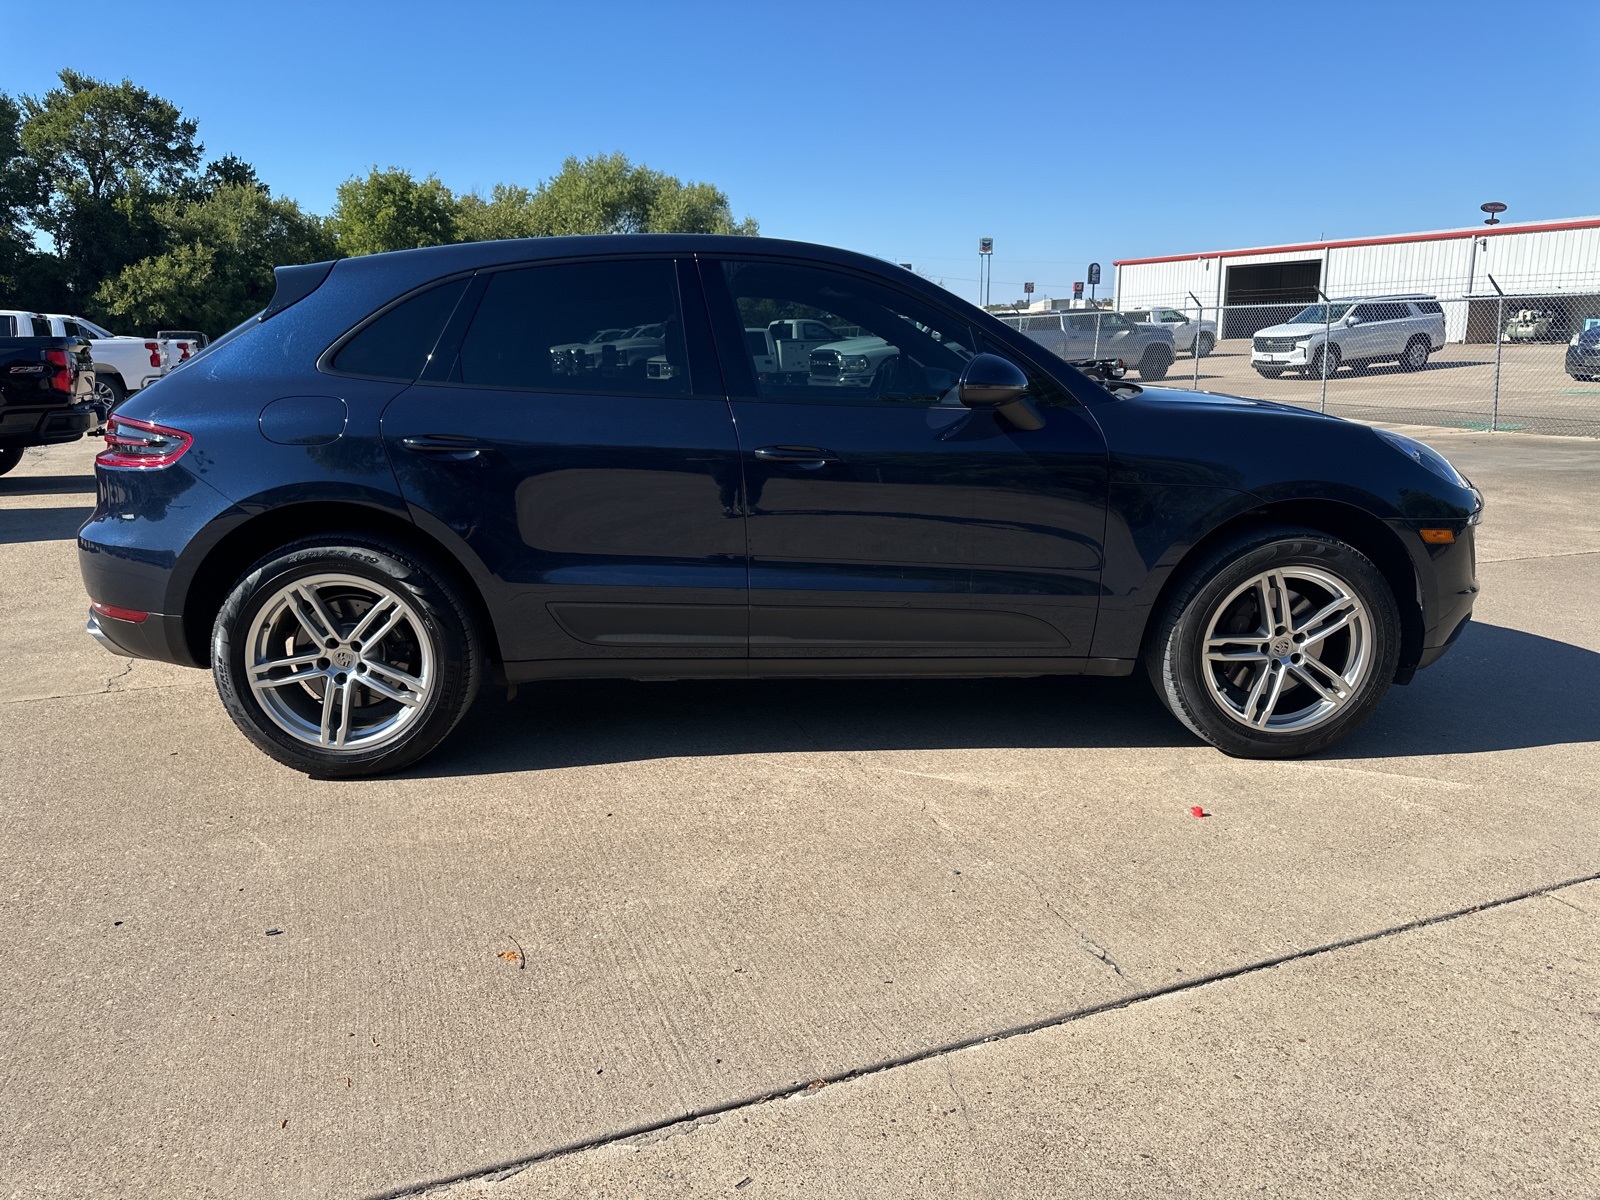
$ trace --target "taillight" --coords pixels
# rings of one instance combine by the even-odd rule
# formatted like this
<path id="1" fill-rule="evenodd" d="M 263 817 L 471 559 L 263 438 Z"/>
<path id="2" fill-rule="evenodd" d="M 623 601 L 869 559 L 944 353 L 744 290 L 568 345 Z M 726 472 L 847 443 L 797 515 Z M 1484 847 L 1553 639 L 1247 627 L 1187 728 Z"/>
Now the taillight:
<path id="1" fill-rule="evenodd" d="M 148 619 L 149 613 L 143 610 L 138 610 L 112 605 L 97 601 L 92 601 L 90 606 L 92 611 L 99 615 L 135 624 L 142 623 Z"/>
<path id="2" fill-rule="evenodd" d="M 107 419 L 104 435 L 106 448 L 96 458 L 97 465 L 125 468 L 158 468 L 170 466 L 186 452 L 194 440 L 190 434 L 180 430 L 113 414 Z"/>
<path id="3" fill-rule="evenodd" d="M 46 386 L 54 390 L 64 392 L 70 395 L 74 389 L 73 378 L 67 351 L 63 349 L 46 349 L 46 362 L 56 369 L 49 374 Z"/>
<path id="4" fill-rule="evenodd" d="M 190 345 L 186 342 L 178 342 L 180 353 L 179 363 L 186 361 L 190 356 Z"/>
<path id="5" fill-rule="evenodd" d="M 161 350 L 158 342 L 146 342 L 144 345 L 150 356 L 149 361 L 151 367 L 158 368 L 161 366 Z"/>

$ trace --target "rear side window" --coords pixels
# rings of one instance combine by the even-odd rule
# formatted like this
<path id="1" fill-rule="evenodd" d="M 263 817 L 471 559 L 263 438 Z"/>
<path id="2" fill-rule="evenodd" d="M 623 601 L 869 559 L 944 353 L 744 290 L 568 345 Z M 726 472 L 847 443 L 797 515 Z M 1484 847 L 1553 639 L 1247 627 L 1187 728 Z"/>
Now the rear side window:
<path id="1" fill-rule="evenodd" d="M 49 319 L 36 315 L 32 318 L 33 336 L 40 337 L 50 337 L 52 334 Z M 68 336 L 75 336 L 68 330 Z"/>
<path id="2" fill-rule="evenodd" d="M 558 264 L 503 271 L 492 275 L 463 342 L 452 380 L 477 387 L 639 395 L 688 395 L 690 390 L 683 324 L 679 309 L 675 266 L 669 259 Z"/>
<path id="3" fill-rule="evenodd" d="M 1421 302 L 1416 302 L 1416 308 L 1420 313 L 1428 315 L 1442 315 L 1442 307 L 1437 301 L 1423 301 Z"/>
<path id="4" fill-rule="evenodd" d="M 464 278 L 442 284 L 415 295 L 397 305 L 361 330 L 337 352 L 331 364 L 334 370 L 348 374 L 378 379 L 412 382 L 422 373 L 448 320 L 466 288 L 468 280 Z"/>
<path id="5" fill-rule="evenodd" d="M 17 318 L 8 315 L 6 316 L 0 316 L 0 335 L 8 337 L 13 337 L 18 336 L 17 331 Z"/>

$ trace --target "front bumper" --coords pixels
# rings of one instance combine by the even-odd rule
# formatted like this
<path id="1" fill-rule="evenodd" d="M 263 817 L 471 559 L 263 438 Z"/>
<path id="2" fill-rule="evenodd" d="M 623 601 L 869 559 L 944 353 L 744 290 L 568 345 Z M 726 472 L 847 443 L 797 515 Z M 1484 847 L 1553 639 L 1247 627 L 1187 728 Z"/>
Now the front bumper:
<path id="1" fill-rule="evenodd" d="M 1565 356 L 1565 372 L 1575 378 L 1600 375 L 1600 350 L 1583 353 L 1580 347 L 1569 346 Z"/>
<path id="2" fill-rule="evenodd" d="M 1433 664 L 1451 647 L 1469 623 L 1479 588 L 1476 576 L 1475 531 L 1482 512 L 1481 497 L 1478 508 L 1467 521 L 1410 518 L 1388 522 L 1399 536 L 1412 559 L 1418 581 L 1423 625 L 1415 666 L 1403 666 L 1396 682 L 1408 682 L 1412 672 Z M 1430 545 L 1421 540 L 1421 528 L 1452 528 L 1456 539 L 1447 545 Z"/>
<path id="3" fill-rule="evenodd" d="M 1308 365 L 1311 357 L 1309 347 L 1298 346 L 1291 351 L 1264 351 L 1252 349 L 1251 358 L 1251 366 L 1304 367 Z"/>

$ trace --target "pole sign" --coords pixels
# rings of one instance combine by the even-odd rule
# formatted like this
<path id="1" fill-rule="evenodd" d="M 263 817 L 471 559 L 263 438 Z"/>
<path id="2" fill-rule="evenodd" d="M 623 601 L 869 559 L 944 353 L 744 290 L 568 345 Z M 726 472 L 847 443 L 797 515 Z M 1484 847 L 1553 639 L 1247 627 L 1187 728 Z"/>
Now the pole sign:
<path id="1" fill-rule="evenodd" d="M 1026 295 L 1030 295 L 1034 293 L 1035 287 L 1033 282 L 1025 282 L 1023 290 Z"/>
<path id="2" fill-rule="evenodd" d="M 981 237 L 979 240 L 979 254 L 986 255 L 992 254 L 993 250 L 993 237 Z"/>
<path id="3" fill-rule="evenodd" d="M 1073 300 L 1082 300 L 1084 291 L 1085 284 L 1081 281 L 1073 283 Z"/>
<path id="4" fill-rule="evenodd" d="M 1090 285 L 1098 285 L 1101 281 L 1101 267 L 1097 262 L 1093 262 L 1088 265 L 1088 269 L 1087 278 Z"/>

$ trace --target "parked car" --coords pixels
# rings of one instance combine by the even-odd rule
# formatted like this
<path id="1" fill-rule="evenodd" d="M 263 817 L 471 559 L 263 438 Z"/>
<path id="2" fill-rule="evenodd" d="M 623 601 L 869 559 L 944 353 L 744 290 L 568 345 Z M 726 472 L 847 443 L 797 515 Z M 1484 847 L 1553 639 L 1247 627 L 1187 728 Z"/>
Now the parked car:
<path id="1" fill-rule="evenodd" d="M 1000 318 L 1003 323 L 1023 333 L 1066 361 L 1115 357 L 1121 359 L 1144 379 L 1159 380 L 1164 378 L 1176 358 L 1172 330 L 1161 324 L 1137 324 L 1122 314 L 1108 310 L 1086 309 L 1060 313 L 1007 315 Z"/>
<path id="2" fill-rule="evenodd" d="M 165 330 L 157 332 L 156 339 L 162 343 L 167 355 L 169 370 L 183 364 L 205 347 L 209 342 L 208 336 L 201 331 L 185 330 Z"/>
<path id="3" fill-rule="evenodd" d="M 1165 307 L 1155 307 L 1148 309 L 1135 309 L 1123 310 L 1123 315 L 1138 324 L 1159 324 L 1168 328 L 1172 333 L 1176 350 L 1202 357 L 1209 356 L 1214 350 L 1219 335 L 1216 320 L 1199 316 L 1189 316 L 1176 309 Z"/>
<path id="4" fill-rule="evenodd" d="M 73 441 L 101 425 L 104 417 L 94 400 L 94 376 L 87 344 L 80 339 L 51 335 L 48 320 L 40 314 L 0 312 L 0 476 L 17 467 L 26 448 Z"/>
<path id="5" fill-rule="evenodd" d="M 1600 325 L 1595 325 L 1573 335 L 1569 342 L 1564 361 L 1566 372 L 1573 378 L 1579 380 L 1590 380 L 1600 378 Z"/>
<path id="6" fill-rule="evenodd" d="M 1385 361 L 1396 361 L 1402 369 L 1410 371 L 1423 369 L 1430 355 L 1443 347 L 1446 338 L 1443 311 L 1437 300 L 1426 295 L 1375 299 L 1344 299 L 1308 306 L 1288 322 L 1257 331 L 1252 344 L 1251 364 L 1263 377 L 1274 378 L 1294 369 L 1308 378 L 1334 374 L 1342 364 L 1358 368 Z"/>
<path id="7" fill-rule="evenodd" d="M 1027 336 L 932 284 L 856 253 L 764 238 L 636 235 L 470 243 L 279 269 L 271 305 L 112 416 L 96 469 L 98 500 L 78 539 L 92 634 L 114 652 L 211 669 L 225 708 L 249 740 L 279 761 L 319 776 L 362 776 L 415 763 L 458 725 L 485 679 L 510 684 L 567 678 L 1125 675 L 1142 668 L 1180 722 L 1229 754 L 1269 758 L 1315 753 L 1366 720 L 1389 687 L 1440 657 L 1468 622 L 1476 590 L 1472 545 L 1482 497 L 1442 456 L 1412 439 L 1290 406 L 1089 378 Z M 761 371 L 747 332 L 778 320 L 814 322 L 895 348 L 895 370 L 841 385 Z M 557 373 L 547 351 L 599 328 L 661 324 L 665 371 L 625 378 Z"/>
<path id="8" fill-rule="evenodd" d="M 891 369 L 898 358 L 898 348 L 876 335 L 865 335 L 829 343 L 812 350 L 808 358 L 808 383 L 821 386 L 854 387 L 866 386 L 881 372 Z"/>
<path id="9" fill-rule="evenodd" d="M 126 396 L 144 388 L 166 374 L 169 367 L 169 347 L 159 339 L 147 339 L 113 334 L 85 318 L 60 314 L 47 314 L 55 336 L 80 337 L 89 343 L 94 365 L 97 400 L 107 412 L 119 405 Z"/>

